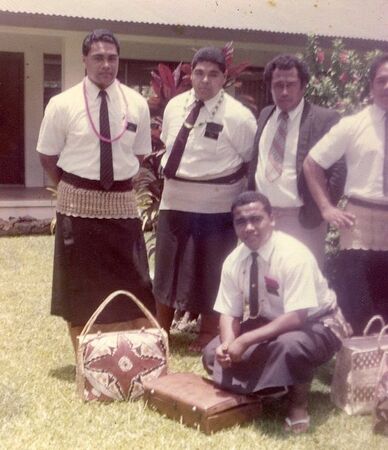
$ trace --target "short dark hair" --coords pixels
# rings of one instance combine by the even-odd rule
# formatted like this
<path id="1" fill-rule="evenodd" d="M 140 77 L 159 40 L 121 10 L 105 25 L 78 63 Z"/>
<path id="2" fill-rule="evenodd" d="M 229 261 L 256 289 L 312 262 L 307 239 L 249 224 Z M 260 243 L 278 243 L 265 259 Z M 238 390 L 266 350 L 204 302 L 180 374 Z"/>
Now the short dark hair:
<path id="1" fill-rule="evenodd" d="M 107 42 L 115 45 L 118 55 L 120 52 L 120 47 L 119 43 L 117 39 L 111 31 L 106 29 L 98 29 L 90 32 L 84 39 L 82 46 L 82 52 L 83 56 L 87 56 L 89 54 L 91 47 L 93 43 L 102 41 L 103 42 Z"/>
<path id="2" fill-rule="evenodd" d="M 246 191 L 239 194 L 235 199 L 232 204 L 231 209 L 233 215 L 236 208 L 242 206 L 252 203 L 258 202 L 262 204 L 266 213 L 270 216 L 272 213 L 272 207 L 267 197 L 264 195 L 257 191 Z"/>
<path id="3" fill-rule="evenodd" d="M 200 62 L 204 62 L 204 61 L 213 63 L 218 65 L 219 69 L 224 73 L 226 69 L 226 63 L 225 56 L 221 48 L 214 47 L 205 47 L 198 50 L 193 57 L 191 65 L 192 69 L 194 69 L 196 65 Z"/>
<path id="4" fill-rule="evenodd" d="M 293 68 L 297 69 L 299 79 L 300 79 L 302 86 L 304 86 L 309 82 L 310 76 L 307 64 L 296 56 L 289 54 L 281 54 L 274 58 L 265 66 L 264 73 L 264 80 L 268 87 L 270 87 L 272 82 L 272 76 L 275 69 L 284 70 L 289 70 Z"/>
<path id="5" fill-rule="evenodd" d="M 372 84 L 377 74 L 377 72 L 381 66 L 387 62 L 388 62 L 388 53 L 384 53 L 375 57 L 372 61 L 369 70 L 369 80 L 370 84 Z"/>

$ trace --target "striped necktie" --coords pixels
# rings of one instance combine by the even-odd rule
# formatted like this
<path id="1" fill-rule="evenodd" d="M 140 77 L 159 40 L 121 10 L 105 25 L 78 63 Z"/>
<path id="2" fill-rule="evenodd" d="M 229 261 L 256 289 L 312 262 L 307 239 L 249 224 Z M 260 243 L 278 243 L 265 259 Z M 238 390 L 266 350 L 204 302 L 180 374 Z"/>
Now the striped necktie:
<path id="1" fill-rule="evenodd" d="M 287 124 L 289 116 L 287 112 L 282 111 L 278 116 L 278 120 L 279 124 L 273 139 L 272 144 L 269 150 L 267 162 L 265 170 L 265 174 L 268 181 L 272 182 L 279 178 L 282 172 L 285 149 L 286 140 L 287 134 Z"/>
<path id="2" fill-rule="evenodd" d="M 109 190 L 113 184 L 114 180 L 113 164 L 112 155 L 112 146 L 111 142 L 106 142 L 100 139 L 100 183 L 104 190 Z M 107 102 L 106 98 L 107 94 L 105 90 L 101 90 L 99 94 L 101 99 L 100 110 L 100 135 L 107 139 L 111 138 L 110 130 L 109 117 Z"/>

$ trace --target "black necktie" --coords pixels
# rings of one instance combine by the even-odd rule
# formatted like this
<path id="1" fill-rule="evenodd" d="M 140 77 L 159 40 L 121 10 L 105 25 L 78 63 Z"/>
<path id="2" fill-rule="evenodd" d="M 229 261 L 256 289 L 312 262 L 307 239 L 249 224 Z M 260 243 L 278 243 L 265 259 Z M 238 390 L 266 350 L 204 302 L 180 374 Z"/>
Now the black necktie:
<path id="1" fill-rule="evenodd" d="M 114 181 L 113 171 L 112 150 L 112 146 L 111 142 L 106 142 L 100 139 L 100 183 L 102 187 L 106 190 L 110 189 Z M 100 111 L 100 135 L 108 140 L 111 137 L 110 132 L 109 115 L 106 97 L 107 95 L 106 91 L 101 90 L 99 94 L 101 98 Z"/>
<path id="2" fill-rule="evenodd" d="M 385 125 L 384 130 L 385 128 L 384 149 L 384 155 L 383 174 L 383 190 L 384 196 L 388 196 L 388 112 L 386 112 L 385 115 Z"/>
<path id="3" fill-rule="evenodd" d="M 200 110 L 205 103 L 201 100 L 197 100 L 194 107 L 193 107 L 181 128 L 176 138 L 172 149 L 164 170 L 164 174 L 167 178 L 171 178 L 175 176 L 181 160 L 187 141 L 189 134 L 193 127 L 198 117 Z"/>
<path id="4" fill-rule="evenodd" d="M 250 271 L 250 280 L 249 301 L 250 317 L 257 317 L 258 313 L 258 306 L 259 302 L 258 295 L 258 266 L 257 259 L 258 255 L 255 251 L 251 253 L 252 259 Z"/>

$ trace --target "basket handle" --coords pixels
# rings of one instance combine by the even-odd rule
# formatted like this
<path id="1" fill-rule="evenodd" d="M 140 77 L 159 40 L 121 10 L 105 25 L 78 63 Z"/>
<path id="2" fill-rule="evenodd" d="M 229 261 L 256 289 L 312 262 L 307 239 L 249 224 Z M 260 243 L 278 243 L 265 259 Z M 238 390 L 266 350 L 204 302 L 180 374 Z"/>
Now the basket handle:
<path id="1" fill-rule="evenodd" d="M 160 331 L 162 337 L 164 342 L 165 348 L 168 349 L 168 341 L 167 334 L 164 329 L 162 329 L 156 319 L 152 314 L 142 303 L 138 298 L 128 291 L 122 290 L 117 290 L 109 295 L 100 305 L 95 311 L 85 325 L 79 337 L 79 342 L 80 346 L 82 345 L 84 336 L 88 334 L 91 328 L 94 324 L 97 318 L 100 314 L 110 302 L 114 300 L 118 295 L 125 295 L 136 304 L 146 317 L 152 324 L 156 328 Z"/>
<path id="2" fill-rule="evenodd" d="M 388 325 L 385 325 L 381 330 L 378 336 L 378 348 L 380 351 L 381 347 L 381 341 L 384 335 L 388 330 Z"/>
<path id="3" fill-rule="evenodd" d="M 370 319 L 365 327 L 363 332 L 363 336 L 367 336 L 372 325 L 375 321 L 379 321 L 381 325 L 381 329 L 383 329 L 385 325 L 385 323 L 383 317 L 380 315 L 375 315 Z"/>

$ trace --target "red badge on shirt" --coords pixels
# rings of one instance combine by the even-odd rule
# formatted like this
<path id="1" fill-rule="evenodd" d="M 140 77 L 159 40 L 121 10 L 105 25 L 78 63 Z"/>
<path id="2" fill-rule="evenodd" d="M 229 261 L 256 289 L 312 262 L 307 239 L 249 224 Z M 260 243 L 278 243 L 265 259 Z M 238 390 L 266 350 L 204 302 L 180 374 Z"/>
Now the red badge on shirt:
<path id="1" fill-rule="evenodd" d="M 278 282 L 275 280 L 268 277 L 264 276 L 265 284 L 267 292 L 273 295 L 275 295 L 279 296 L 279 291 L 278 293 L 279 286 Z"/>

